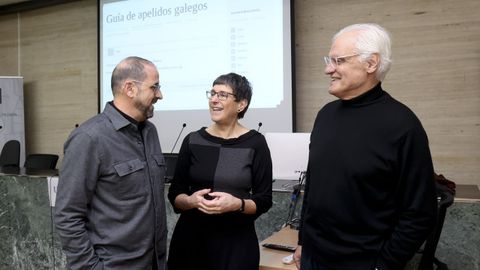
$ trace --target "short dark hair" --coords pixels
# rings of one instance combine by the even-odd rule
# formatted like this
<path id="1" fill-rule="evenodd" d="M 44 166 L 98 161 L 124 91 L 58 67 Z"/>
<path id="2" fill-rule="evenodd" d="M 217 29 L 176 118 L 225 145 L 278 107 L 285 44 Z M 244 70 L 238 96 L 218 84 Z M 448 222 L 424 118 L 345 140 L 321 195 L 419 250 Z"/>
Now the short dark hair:
<path id="1" fill-rule="evenodd" d="M 122 85 L 125 80 L 130 79 L 139 81 L 143 81 L 147 76 L 145 72 L 145 65 L 154 65 L 152 62 L 143 58 L 135 56 L 131 56 L 126 58 L 119 62 L 115 68 L 112 73 L 111 82 L 111 86 L 113 95 L 115 96 L 117 92 Z"/>
<path id="2" fill-rule="evenodd" d="M 250 83 L 247 78 L 238 74 L 234 73 L 230 73 L 221 75 L 217 78 L 213 82 L 212 86 L 219 85 L 226 85 L 233 89 L 233 94 L 235 94 L 235 101 L 247 100 L 247 104 L 245 108 L 237 114 L 239 119 L 243 118 L 250 104 L 252 96 L 252 88 Z"/>

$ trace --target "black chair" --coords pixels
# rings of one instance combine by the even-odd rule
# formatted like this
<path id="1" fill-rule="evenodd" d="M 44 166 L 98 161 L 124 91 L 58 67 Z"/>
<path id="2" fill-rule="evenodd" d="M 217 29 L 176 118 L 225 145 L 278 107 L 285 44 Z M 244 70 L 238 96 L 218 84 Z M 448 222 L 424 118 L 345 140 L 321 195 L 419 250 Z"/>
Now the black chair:
<path id="1" fill-rule="evenodd" d="M 439 197 L 437 218 L 437 222 L 432 233 L 427 239 L 424 246 L 423 250 L 422 255 L 418 269 L 421 270 L 433 270 L 435 265 L 437 270 L 448 270 L 447 265 L 436 258 L 435 254 L 442 230 L 446 214 L 447 208 L 451 206 L 454 200 L 454 196 L 452 192 L 445 187 L 437 183 L 437 196 Z"/>
<path id="2" fill-rule="evenodd" d="M 37 169 L 44 170 L 55 169 L 59 156 L 54 154 L 28 154 L 25 161 L 24 167 L 28 169 Z"/>
<path id="3" fill-rule="evenodd" d="M 16 140 L 9 140 L 4 145 L 0 154 L 0 167 L 19 167 L 20 159 L 20 142 Z"/>

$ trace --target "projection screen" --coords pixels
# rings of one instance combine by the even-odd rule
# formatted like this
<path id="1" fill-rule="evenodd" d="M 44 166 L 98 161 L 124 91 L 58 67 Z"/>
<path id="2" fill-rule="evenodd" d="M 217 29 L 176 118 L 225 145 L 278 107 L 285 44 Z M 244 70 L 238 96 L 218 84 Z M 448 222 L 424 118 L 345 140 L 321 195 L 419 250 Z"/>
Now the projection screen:
<path id="1" fill-rule="evenodd" d="M 119 61 L 128 56 L 139 56 L 154 62 L 159 70 L 161 89 L 164 98 L 156 103 L 154 116 L 149 120 L 157 126 L 162 149 L 166 153 L 176 153 L 185 135 L 200 128 L 211 124 L 205 92 L 212 88 L 212 83 L 219 75 L 233 72 L 243 75 L 252 83 L 253 95 L 249 109 L 241 122 L 249 128 L 265 132 L 292 132 L 294 128 L 294 92 L 292 40 L 292 0 L 223 0 L 181 1 L 165 0 L 161 1 L 131 0 L 115 1 L 99 0 L 99 111 L 103 110 L 105 103 L 113 99 L 110 83 L 112 70 Z"/>

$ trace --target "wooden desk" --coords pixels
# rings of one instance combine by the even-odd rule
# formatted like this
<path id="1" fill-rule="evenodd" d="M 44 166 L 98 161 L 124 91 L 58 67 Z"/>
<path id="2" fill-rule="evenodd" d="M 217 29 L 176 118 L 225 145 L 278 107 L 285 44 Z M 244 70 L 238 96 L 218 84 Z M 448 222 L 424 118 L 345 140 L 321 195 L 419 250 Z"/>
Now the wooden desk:
<path id="1" fill-rule="evenodd" d="M 447 208 L 447 216 L 442 231 L 441 240 L 438 245 L 437 250 L 442 254 L 447 254 L 451 253 L 458 254 L 466 254 L 467 257 L 477 259 L 478 255 L 468 247 L 475 246 L 478 242 L 477 232 L 475 229 L 477 225 L 478 215 L 478 211 L 480 203 L 480 192 L 477 185 L 473 185 L 457 184 L 456 190 L 455 203 L 452 207 L 454 211 L 455 215 L 450 215 Z M 290 252 L 274 250 L 262 247 L 262 244 L 267 243 L 282 244 L 287 245 L 296 246 L 297 242 L 298 232 L 286 227 L 267 238 L 260 243 L 260 265 L 259 270 L 297 270 L 295 264 L 286 265 L 281 262 L 283 258 L 291 254 Z M 460 262 L 457 258 L 451 256 L 449 257 L 444 257 L 442 261 L 446 263 L 450 266 L 458 266 L 450 269 L 474 269 L 464 267 L 464 262 Z M 458 227 L 468 231 L 467 234 Z M 469 235 L 465 239 L 465 235 Z"/>
<path id="2" fill-rule="evenodd" d="M 292 254 L 291 252 L 276 250 L 271 249 L 263 247 L 262 244 L 267 243 L 280 244 L 292 246 L 297 246 L 298 232 L 299 231 L 291 229 L 288 227 L 286 227 L 275 233 L 260 243 L 260 265 L 259 270 L 297 270 L 295 264 L 287 265 L 282 262 L 282 259 L 286 256 Z"/>

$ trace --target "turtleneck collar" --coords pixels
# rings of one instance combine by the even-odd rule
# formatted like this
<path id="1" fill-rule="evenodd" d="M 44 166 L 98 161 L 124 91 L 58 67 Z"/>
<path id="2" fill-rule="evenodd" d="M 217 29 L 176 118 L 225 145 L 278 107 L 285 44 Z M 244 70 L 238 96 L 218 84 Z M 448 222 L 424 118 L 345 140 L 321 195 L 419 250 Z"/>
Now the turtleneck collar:
<path id="1" fill-rule="evenodd" d="M 376 86 L 362 94 L 354 98 L 347 100 L 341 100 L 342 104 L 346 106 L 361 106 L 370 104 L 375 102 L 381 98 L 387 93 L 382 90 L 381 83 L 380 81 Z"/>

